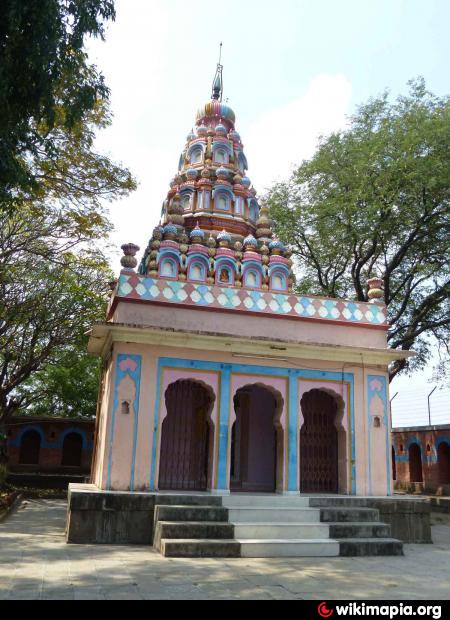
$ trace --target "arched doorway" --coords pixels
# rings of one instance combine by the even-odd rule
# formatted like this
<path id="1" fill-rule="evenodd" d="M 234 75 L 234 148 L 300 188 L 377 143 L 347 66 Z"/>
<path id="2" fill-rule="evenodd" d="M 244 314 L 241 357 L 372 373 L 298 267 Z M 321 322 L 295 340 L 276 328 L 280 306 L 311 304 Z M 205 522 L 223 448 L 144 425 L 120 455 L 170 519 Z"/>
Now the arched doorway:
<path id="1" fill-rule="evenodd" d="M 450 445 L 446 442 L 442 442 L 438 448 L 438 460 L 439 478 L 439 482 L 443 484 L 450 484 Z"/>
<path id="2" fill-rule="evenodd" d="M 214 431 L 213 424 L 210 418 L 214 400 L 213 392 L 203 384 L 193 380 L 181 380 L 168 386 L 165 396 L 167 415 L 162 424 L 159 477 L 159 490 L 182 490 L 205 491 L 211 485 L 213 452 Z"/>
<path id="3" fill-rule="evenodd" d="M 392 473 L 393 479 L 395 482 L 397 478 L 396 469 L 396 455 L 394 446 L 392 446 Z"/>
<path id="4" fill-rule="evenodd" d="M 64 439 L 62 453 L 62 460 L 61 462 L 62 466 L 73 467 L 80 467 L 81 463 L 83 446 L 83 439 L 79 433 L 72 432 L 67 434 Z"/>
<path id="5" fill-rule="evenodd" d="M 258 384 L 244 387 L 237 391 L 234 400 L 236 419 L 232 427 L 231 448 L 230 487 L 232 491 L 239 491 L 272 493 L 283 486 L 283 432 L 280 421 L 283 403 L 280 393 Z"/>
<path id="6" fill-rule="evenodd" d="M 412 443 L 409 448 L 409 462 L 410 482 L 422 483 L 423 481 L 422 463 L 421 450 L 420 446 L 416 443 Z"/>
<path id="7" fill-rule="evenodd" d="M 324 390 L 317 389 L 309 391 L 302 397 L 301 406 L 304 422 L 300 432 L 300 471 L 301 493 L 339 493 L 339 443 L 344 449 L 345 441 L 345 432 L 341 427 L 343 442 L 339 437 L 337 425 L 338 417 L 338 403 L 335 397 Z M 340 459 L 345 465 L 345 458 Z M 342 485 L 346 484 L 342 480 Z"/>
<path id="8" fill-rule="evenodd" d="M 39 461 L 41 444 L 41 436 L 36 430 L 29 430 L 22 434 L 19 457 L 19 463 L 26 465 L 38 465 Z"/>

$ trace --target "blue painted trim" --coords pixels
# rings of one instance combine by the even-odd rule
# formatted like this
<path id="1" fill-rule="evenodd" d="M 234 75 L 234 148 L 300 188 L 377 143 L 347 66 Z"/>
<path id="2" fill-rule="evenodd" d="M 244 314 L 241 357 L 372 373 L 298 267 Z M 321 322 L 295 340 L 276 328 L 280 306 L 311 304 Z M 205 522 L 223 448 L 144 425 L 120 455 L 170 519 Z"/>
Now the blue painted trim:
<path id="1" fill-rule="evenodd" d="M 134 491 L 135 479 L 136 454 L 137 448 L 137 444 L 139 420 L 140 398 L 141 378 L 141 374 L 142 360 L 141 356 L 132 356 L 138 360 L 139 360 L 137 369 L 134 374 L 136 391 L 136 395 L 134 403 L 134 414 L 135 412 L 134 420 L 133 443 L 132 461 L 130 483 L 130 491 Z"/>
<path id="2" fill-rule="evenodd" d="M 65 439 L 67 435 L 72 433 L 80 435 L 82 438 L 82 446 L 83 450 L 88 450 L 88 443 L 87 439 L 86 432 L 74 427 L 69 428 L 64 430 L 65 431 L 59 435 L 58 441 L 55 447 L 63 448 L 64 439 Z"/>
<path id="3" fill-rule="evenodd" d="M 57 436 L 59 437 L 53 441 L 46 441 L 45 434 L 41 427 L 37 425 L 30 425 L 21 428 L 13 440 L 8 440 L 8 446 L 20 448 L 23 436 L 27 432 L 31 430 L 38 432 L 41 438 L 41 448 L 46 449 L 62 449 L 65 437 L 70 433 L 75 433 L 81 435 L 83 442 L 83 450 L 92 450 L 93 446 L 93 442 L 87 439 L 87 435 L 86 432 L 76 427 L 69 427 Z"/>
<path id="4" fill-rule="evenodd" d="M 368 439 L 368 468 L 369 490 L 369 495 L 372 495 L 372 465 L 371 458 L 372 436 L 372 418 L 370 409 L 372 398 L 377 394 L 382 400 L 384 408 L 383 421 L 386 431 L 386 475 L 388 495 L 391 495 L 391 477 L 390 456 L 391 444 L 389 431 L 388 412 L 388 400 L 387 381 L 385 375 L 367 375 L 367 392 L 368 396 L 367 409 Z M 374 381 L 379 381 L 382 385 L 381 391 L 372 389 L 370 384 Z"/>
<path id="5" fill-rule="evenodd" d="M 161 364 L 161 360 L 159 360 L 157 372 L 156 389 L 156 394 L 154 414 L 154 424 L 152 432 L 153 437 L 152 442 L 151 468 L 150 475 L 150 490 L 156 490 L 156 483 L 155 479 L 156 475 L 157 446 L 159 418 L 161 399 L 161 393 L 162 387 L 161 382 L 163 365 Z"/>
<path id="6" fill-rule="evenodd" d="M 122 380 L 128 375 L 134 381 L 136 389 L 136 396 L 133 405 L 135 417 L 134 423 L 132 464 L 130 480 L 130 488 L 134 481 L 134 471 L 136 455 L 136 446 L 138 423 L 140 391 L 141 359 L 141 355 L 119 354 L 116 359 L 113 407 L 109 443 L 109 450 L 107 474 L 107 482 L 106 484 L 107 490 L 111 490 L 112 461 L 115 432 L 115 425 L 116 415 L 119 407 L 118 394 L 118 388 Z M 129 359 L 137 364 L 136 370 L 127 369 L 126 371 L 121 371 L 120 364 Z"/>
<path id="7" fill-rule="evenodd" d="M 55 447 L 55 445 L 46 441 L 45 434 L 40 426 L 34 425 L 30 425 L 24 427 L 19 430 L 14 440 L 8 442 L 8 446 L 19 448 L 21 444 L 22 440 L 24 434 L 30 431 L 35 431 L 40 435 L 41 441 L 41 448 L 51 448 Z"/>
<path id="8" fill-rule="evenodd" d="M 172 358 L 160 358 L 158 362 L 157 379 L 157 395 L 155 404 L 152 458 L 150 478 L 150 490 L 156 490 L 157 433 L 158 433 L 161 395 L 161 383 L 162 371 L 164 367 L 183 370 L 193 369 L 206 371 L 211 370 L 220 372 L 221 376 L 220 420 L 219 437 L 218 488 L 222 490 L 226 489 L 228 457 L 228 446 L 231 374 L 234 373 L 289 378 L 289 429 L 287 446 L 288 452 L 288 484 L 290 488 L 297 476 L 298 465 L 297 427 L 299 418 L 298 386 L 298 379 L 325 379 L 349 384 L 350 388 L 351 450 L 351 494 L 356 495 L 355 430 L 354 386 L 354 373 L 349 373 L 303 369 L 294 369 L 244 364 L 225 364 L 218 362 Z M 297 383 L 296 388 L 291 388 L 291 380 Z M 296 447 L 291 447 L 294 440 Z"/>
<path id="9" fill-rule="evenodd" d="M 440 436 L 435 443 L 436 453 L 441 444 L 445 443 L 449 445 L 450 447 L 450 437 L 444 436 Z"/>
<path id="10" fill-rule="evenodd" d="M 407 445 L 408 451 L 412 444 L 417 444 L 419 447 L 422 454 L 422 445 L 421 440 L 420 438 L 416 436 L 417 437 L 412 437 L 408 439 Z"/>
<path id="11" fill-rule="evenodd" d="M 227 490 L 228 468 L 228 455 L 229 433 L 230 408 L 231 404 L 231 365 L 221 365 L 220 390 L 220 406 L 219 413 L 220 417 L 219 428 L 219 445 L 217 469 L 217 490 Z"/>
<path id="12" fill-rule="evenodd" d="M 287 448 L 288 452 L 288 491 L 294 492 L 299 489 L 298 479 L 299 475 L 299 437 L 298 433 L 299 419 L 299 392 L 298 388 L 299 384 L 298 378 L 295 371 L 289 371 L 289 384 L 288 388 L 289 400 L 289 420 Z"/>
<path id="13" fill-rule="evenodd" d="M 191 161 L 193 153 L 197 150 L 200 150 L 202 159 L 204 155 L 206 146 L 203 142 L 197 142 L 192 144 L 191 145 L 188 150 L 187 155 L 187 160 L 188 158 L 190 164 L 192 164 L 192 161 Z M 201 162 L 196 162 L 199 163 Z"/>
<path id="14" fill-rule="evenodd" d="M 216 151 L 224 149 L 225 150 L 227 155 L 228 155 L 228 161 L 224 163 L 229 163 L 229 159 L 232 155 L 233 153 L 233 149 L 228 141 L 215 139 L 213 142 L 212 147 L 212 151 L 215 156 Z"/>

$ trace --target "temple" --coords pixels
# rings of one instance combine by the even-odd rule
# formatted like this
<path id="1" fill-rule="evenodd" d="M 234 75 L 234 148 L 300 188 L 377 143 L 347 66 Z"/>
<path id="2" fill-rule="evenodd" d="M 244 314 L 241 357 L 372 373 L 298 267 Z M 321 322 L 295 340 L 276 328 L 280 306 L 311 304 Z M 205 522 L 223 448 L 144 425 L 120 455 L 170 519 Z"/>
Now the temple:
<path id="1" fill-rule="evenodd" d="M 292 499 L 317 494 L 385 498 L 393 493 L 391 456 L 388 363 L 410 354 L 387 348 L 388 325 L 380 278 L 368 281 L 367 302 L 296 295 L 291 251 L 274 235 L 268 209 L 261 204 L 247 172 L 248 166 L 233 110 L 222 102 L 222 68 L 219 63 L 210 100 L 197 111 L 194 129 L 188 134 L 160 219 L 138 266 L 137 245 L 123 245 L 122 270 L 112 293 L 106 320 L 93 325 L 88 350 L 103 359 L 91 492 L 143 494 L 176 493 L 204 493 L 211 497 L 238 494 L 274 494 Z"/>

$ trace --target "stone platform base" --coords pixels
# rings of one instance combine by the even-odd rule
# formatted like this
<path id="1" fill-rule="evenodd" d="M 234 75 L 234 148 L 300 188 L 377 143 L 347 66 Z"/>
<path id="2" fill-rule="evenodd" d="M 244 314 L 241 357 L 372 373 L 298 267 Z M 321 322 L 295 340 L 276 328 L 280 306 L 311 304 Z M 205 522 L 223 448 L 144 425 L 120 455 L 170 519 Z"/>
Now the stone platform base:
<path id="1" fill-rule="evenodd" d="M 432 512 L 437 512 L 441 513 L 450 514 L 450 497 L 431 497 L 430 500 L 431 508 Z"/>
<path id="2" fill-rule="evenodd" d="M 402 542 L 431 543 L 430 505 L 420 500 L 404 498 L 368 498 L 341 496 L 288 496 L 239 494 L 223 497 L 210 494 L 168 493 L 127 493 L 102 491 L 91 485 L 70 485 L 67 525 L 67 542 L 74 544 L 111 544 L 154 545 L 163 555 L 175 557 L 285 557 L 355 555 L 402 555 Z"/>

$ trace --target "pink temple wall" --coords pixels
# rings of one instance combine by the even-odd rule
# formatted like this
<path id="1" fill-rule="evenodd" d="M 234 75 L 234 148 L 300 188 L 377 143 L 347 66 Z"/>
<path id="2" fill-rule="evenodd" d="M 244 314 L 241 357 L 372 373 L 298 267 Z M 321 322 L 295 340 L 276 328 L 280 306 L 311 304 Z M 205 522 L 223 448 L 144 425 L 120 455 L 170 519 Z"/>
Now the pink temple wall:
<path id="1" fill-rule="evenodd" d="M 136 303 L 119 303 L 114 313 L 113 321 L 118 323 L 191 331 L 195 333 L 200 331 L 220 334 L 243 335 L 250 338 L 265 337 L 273 333 L 276 339 L 291 341 L 328 344 L 355 347 L 356 342 L 358 347 L 386 348 L 386 330 L 342 324 L 337 326 L 328 321 L 291 319 L 285 317 L 275 318 L 263 315 L 256 317 L 242 313 L 238 315 L 216 310 L 202 310 L 186 307 L 182 312 L 169 304 L 162 306 L 156 304 L 148 305 Z"/>
<path id="2" fill-rule="evenodd" d="M 227 363 L 245 363 L 263 366 L 292 367 L 289 362 L 258 359 L 237 359 L 228 353 L 125 343 L 114 343 L 113 362 L 120 353 L 140 355 L 142 360 L 139 418 L 137 438 L 135 470 L 135 490 L 148 490 L 150 483 L 151 459 L 153 448 L 154 413 L 157 394 L 157 370 L 158 358 L 167 357 Z M 364 372 L 361 367 L 341 363 L 306 360 L 295 360 L 295 368 L 314 368 L 318 370 L 353 373 L 355 382 L 354 400 L 355 412 L 355 435 L 357 495 L 369 494 L 368 455 L 368 440 L 369 424 L 367 419 L 368 403 L 365 383 L 368 375 L 375 373 L 386 376 L 385 367 L 366 368 Z M 109 444 L 115 369 L 107 374 L 97 442 L 97 456 L 93 480 L 100 488 L 106 488 L 109 453 Z M 126 416 L 126 420 L 120 421 L 114 436 L 112 468 L 111 477 L 114 490 L 128 490 L 130 482 L 129 466 L 131 461 L 130 449 L 133 430 L 133 416 Z M 212 414 L 215 427 L 214 480 L 216 480 L 218 429 L 218 406 L 219 390 L 217 376 L 212 373 L 193 373 L 188 370 L 165 372 L 163 393 L 171 381 L 183 378 L 195 378 L 209 384 L 217 395 Z M 376 495 L 387 495 L 385 449 L 379 440 L 374 447 L 381 455 L 372 453 L 372 493 Z M 245 385 L 259 383 L 269 386 L 280 393 L 285 405 L 287 401 L 285 378 L 232 375 L 232 394 Z M 324 381 L 322 386 L 342 396 L 345 409 L 343 427 L 348 433 L 348 396 L 346 387 L 335 383 L 331 388 L 328 381 Z M 321 383 L 301 380 L 299 396 L 309 389 L 317 388 Z M 286 453 L 287 424 L 286 406 L 284 406 L 281 418 L 285 440 L 284 444 Z M 282 489 L 286 489 L 286 454 L 284 458 Z M 230 426 L 235 415 L 231 397 Z M 165 400 L 161 397 L 161 412 L 165 415 Z M 159 463 L 159 447 L 156 451 Z M 301 417 L 300 402 L 298 410 Z"/>
<path id="3" fill-rule="evenodd" d="M 105 488 L 106 484 L 106 470 L 105 459 L 108 452 L 106 444 L 107 433 L 110 428 L 112 407 L 112 401 L 111 394 L 113 386 L 114 374 L 114 363 L 112 359 L 107 363 L 104 379 L 104 392 L 100 408 L 99 415 L 97 422 L 98 426 L 96 434 L 95 459 L 93 463 L 93 469 L 91 474 L 91 478 L 94 484 L 101 488 Z"/>

